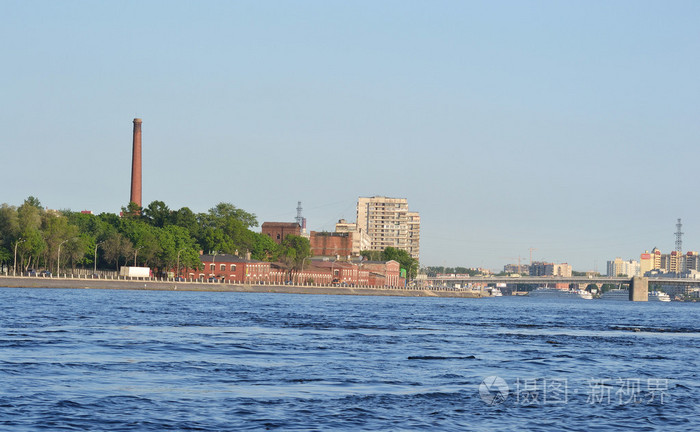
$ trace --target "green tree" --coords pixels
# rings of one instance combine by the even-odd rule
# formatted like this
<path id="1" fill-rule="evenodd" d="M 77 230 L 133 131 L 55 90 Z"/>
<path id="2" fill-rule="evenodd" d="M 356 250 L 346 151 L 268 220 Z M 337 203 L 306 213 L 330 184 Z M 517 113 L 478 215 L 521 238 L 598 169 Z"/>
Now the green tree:
<path id="1" fill-rule="evenodd" d="M 23 242 L 19 244 L 18 251 L 22 268 L 27 269 L 33 265 L 37 266 L 39 260 L 46 248 L 46 244 L 43 238 L 41 231 L 42 215 L 44 211 L 40 206 L 39 201 L 33 197 L 29 197 L 24 202 L 17 210 L 18 224 L 19 231 L 17 241 L 21 238 Z"/>
<path id="2" fill-rule="evenodd" d="M 151 267 L 157 267 L 157 262 L 156 257 L 161 251 L 159 240 L 159 229 L 148 224 L 141 218 L 127 218 L 122 220 L 121 229 L 120 231 L 130 240 L 133 245 L 134 251 L 134 266 L 141 264 Z"/>
<path id="3" fill-rule="evenodd" d="M 266 235 L 254 233 L 254 243 L 251 251 L 251 258 L 262 261 L 271 261 L 276 259 L 279 254 L 279 245 Z"/>
<path id="4" fill-rule="evenodd" d="M 411 257 L 407 251 L 390 247 L 386 247 L 382 253 L 382 260 L 386 261 L 393 260 L 399 262 L 401 268 L 405 270 L 408 279 L 413 279 L 417 274 L 419 262 Z"/>
<path id="5" fill-rule="evenodd" d="M 143 208 L 136 203 L 132 201 L 133 202 L 129 202 L 127 206 L 121 208 L 123 218 L 141 218 L 142 214 Z"/>
<path id="6" fill-rule="evenodd" d="M 301 270 L 304 264 L 304 260 L 311 257 L 311 252 L 310 243 L 308 239 L 304 237 L 293 235 L 287 235 L 283 240 L 280 246 L 280 257 L 285 265 L 290 275 Z"/>
<path id="7" fill-rule="evenodd" d="M 158 227 L 163 227 L 170 222 L 171 218 L 171 211 L 163 201 L 152 201 L 147 207 L 143 209 L 143 217 L 152 225 Z"/>
<path id="8" fill-rule="evenodd" d="M 109 263 L 113 263 L 118 271 L 120 262 L 123 258 L 125 265 L 128 258 L 132 256 L 134 250 L 131 242 L 125 236 L 118 232 L 112 232 L 105 240 L 101 247 L 105 260 Z"/>
<path id="9" fill-rule="evenodd" d="M 257 217 L 253 214 L 237 208 L 233 205 L 229 203 L 223 203 L 223 202 L 208 210 L 210 215 L 216 220 L 222 220 L 230 217 L 240 221 L 248 228 L 258 226 Z"/>
<path id="10" fill-rule="evenodd" d="M 360 255 L 369 261 L 381 261 L 382 259 L 382 251 L 381 251 L 364 250 L 360 252 Z"/>
<path id="11" fill-rule="evenodd" d="M 47 268 L 53 269 L 58 257 L 59 247 L 62 256 L 61 259 L 65 260 L 66 253 L 72 246 L 75 250 L 75 244 L 66 245 L 66 243 L 74 243 L 79 234 L 78 227 L 69 224 L 68 218 L 60 214 L 50 214 L 44 213 L 42 219 L 42 224 L 41 229 L 46 246 L 44 250 L 44 262 Z"/>

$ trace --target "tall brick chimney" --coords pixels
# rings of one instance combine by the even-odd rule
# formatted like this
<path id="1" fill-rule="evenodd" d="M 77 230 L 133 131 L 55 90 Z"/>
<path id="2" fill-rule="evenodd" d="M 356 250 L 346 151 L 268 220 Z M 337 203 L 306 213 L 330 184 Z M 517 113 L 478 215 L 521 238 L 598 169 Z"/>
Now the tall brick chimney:
<path id="1" fill-rule="evenodd" d="M 141 150 L 142 144 L 142 134 L 141 130 L 142 120 L 136 117 L 133 121 L 133 143 L 132 164 L 131 187 L 131 196 L 130 201 L 136 203 L 140 208 L 142 205 L 142 154 Z"/>

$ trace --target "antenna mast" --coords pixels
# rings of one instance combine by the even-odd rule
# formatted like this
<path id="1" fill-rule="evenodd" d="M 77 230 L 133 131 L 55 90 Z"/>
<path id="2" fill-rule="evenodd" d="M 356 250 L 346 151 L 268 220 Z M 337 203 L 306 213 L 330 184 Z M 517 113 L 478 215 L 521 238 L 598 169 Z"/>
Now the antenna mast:
<path id="1" fill-rule="evenodd" d="M 301 228 L 303 224 L 302 209 L 301 201 L 298 201 L 297 211 L 296 222 Z"/>
<path id="2" fill-rule="evenodd" d="M 682 238 L 683 232 L 681 232 L 682 226 L 681 219 L 679 218 L 676 225 L 677 230 L 675 234 L 676 238 L 675 243 L 675 248 L 678 253 L 678 255 L 680 255 L 682 251 Z"/>

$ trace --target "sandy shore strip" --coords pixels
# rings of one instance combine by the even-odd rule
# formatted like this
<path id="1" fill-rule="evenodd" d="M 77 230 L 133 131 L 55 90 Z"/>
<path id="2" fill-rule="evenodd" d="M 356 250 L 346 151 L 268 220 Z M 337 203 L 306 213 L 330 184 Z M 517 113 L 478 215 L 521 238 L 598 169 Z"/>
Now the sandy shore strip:
<path id="1" fill-rule="evenodd" d="M 483 296 L 478 292 L 408 289 L 395 289 L 377 288 L 310 286 L 282 285 L 233 284 L 219 283 L 160 281 L 148 280 L 124 280 L 68 278 L 22 277 L 0 276 L 0 287 L 17 288 L 45 288 L 145 290 L 189 291 L 220 292 L 280 293 L 303 294 L 336 295 L 396 296 L 415 297 L 445 297 L 478 298 Z"/>

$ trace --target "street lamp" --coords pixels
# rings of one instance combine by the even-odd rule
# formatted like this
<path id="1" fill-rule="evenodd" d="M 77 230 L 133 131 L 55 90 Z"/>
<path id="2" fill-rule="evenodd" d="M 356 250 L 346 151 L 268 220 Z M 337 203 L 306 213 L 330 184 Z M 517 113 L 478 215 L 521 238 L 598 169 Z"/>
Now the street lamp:
<path id="1" fill-rule="evenodd" d="M 19 238 L 16 243 L 15 245 L 14 252 L 14 259 L 13 276 L 16 276 L 16 268 L 17 252 L 17 248 L 19 244 L 27 240 Z"/>
<path id="2" fill-rule="evenodd" d="M 60 243 L 58 247 L 57 262 L 57 276 L 60 277 L 60 256 L 61 246 L 68 241 L 73 239 L 66 239 Z"/>
<path id="3" fill-rule="evenodd" d="M 180 253 L 187 249 L 182 249 L 178 251 L 177 258 L 176 276 L 177 277 L 179 277 L 179 265 Z"/>
<path id="4" fill-rule="evenodd" d="M 94 272 L 92 273 L 96 274 L 97 253 L 97 250 L 98 246 L 104 243 L 104 241 L 100 242 L 95 244 L 94 253 Z"/>

